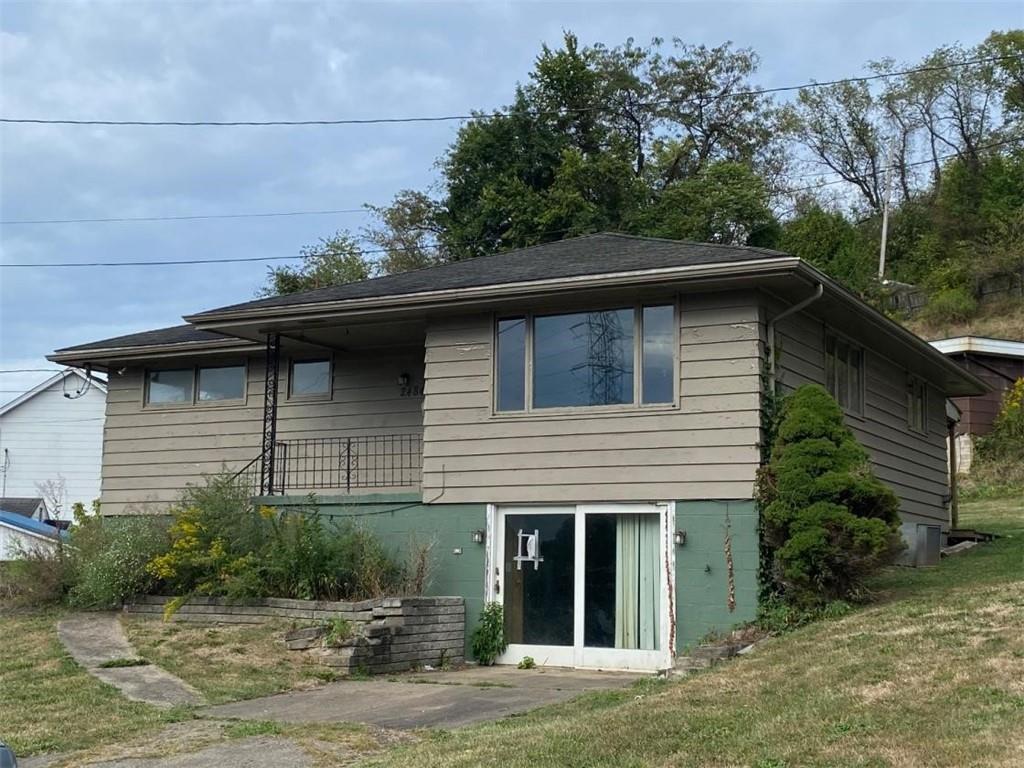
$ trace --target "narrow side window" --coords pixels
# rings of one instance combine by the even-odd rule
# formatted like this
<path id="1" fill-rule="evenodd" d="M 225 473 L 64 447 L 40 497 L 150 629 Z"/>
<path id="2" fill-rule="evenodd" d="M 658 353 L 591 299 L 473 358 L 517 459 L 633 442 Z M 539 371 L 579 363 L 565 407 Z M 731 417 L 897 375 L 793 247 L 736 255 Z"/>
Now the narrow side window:
<path id="1" fill-rule="evenodd" d="M 500 319 L 497 324 L 496 335 L 496 345 L 497 349 L 495 370 L 496 396 L 496 411 L 521 411 L 525 409 L 526 357 L 526 317 Z"/>
<path id="2" fill-rule="evenodd" d="M 925 382 L 909 375 L 907 381 L 907 395 L 908 425 L 910 429 L 923 433 L 927 433 L 927 387 Z"/>
<path id="3" fill-rule="evenodd" d="M 644 306 L 642 313 L 643 338 L 642 353 L 642 404 L 670 403 L 674 400 L 675 384 L 675 354 L 674 307 L 670 305 L 663 306 Z"/>
<path id="4" fill-rule="evenodd" d="M 825 342 L 825 368 L 826 388 L 845 410 L 859 415 L 863 413 L 864 369 L 864 355 L 861 349 L 835 336 L 827 335 Z"/>

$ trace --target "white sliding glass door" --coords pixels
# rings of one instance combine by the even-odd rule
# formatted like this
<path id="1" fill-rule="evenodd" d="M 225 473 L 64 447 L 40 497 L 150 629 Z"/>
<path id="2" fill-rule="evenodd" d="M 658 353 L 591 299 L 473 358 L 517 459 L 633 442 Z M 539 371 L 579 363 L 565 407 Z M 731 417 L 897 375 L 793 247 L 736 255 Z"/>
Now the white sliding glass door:
<path id="1" fill-rule="evenodd" d="M 663 669 L 671 665 L 670 610 L 667 583 L 672 568 L 668 560 L 669 505 L 633 504 L 594 504 L 563 507 L 501 507 L 494 510 L 490 521 L 489 598 L 503 603 L 508 649 L 499 662 L 516 663 L 528 655 L 539 665 L 576 666 L 615 669 Z"/>

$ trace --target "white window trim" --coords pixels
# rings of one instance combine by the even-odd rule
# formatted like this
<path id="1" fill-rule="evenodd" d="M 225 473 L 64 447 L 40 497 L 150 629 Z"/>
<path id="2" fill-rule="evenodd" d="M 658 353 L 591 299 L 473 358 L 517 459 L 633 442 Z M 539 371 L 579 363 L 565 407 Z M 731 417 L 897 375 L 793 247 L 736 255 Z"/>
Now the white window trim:
<path id="1" fill-rule="evenodd" d="M 618 416 L 636 413 L 679 410 L 680 404 L 680 312 L 678 296 L 669 299 L 635 302 L 614 307 L 605 305 L 561 311 L 541 312 L 530 311 L 493 314 L 492 319 L 492 332 L 490 376 L 491 382 L 491 418 L 495 420 L 531 418 L 578 416 Z M 536 318 L 589 312 L 612 311 L 616 309 L 632 309 L 634 314 L 633 373 L 633 402 L 620 404 L 548 407 L 537 408 L 533 406 L 534 322 Z M 662 403 L 642 403 L 643 308 L 671 305 L 673 314 L 673 391 L 671 401 Z M 524 408 L 520 410 L 498 410 L 498 326 L 500 321 L 520 317 L 525 320 Z"/>

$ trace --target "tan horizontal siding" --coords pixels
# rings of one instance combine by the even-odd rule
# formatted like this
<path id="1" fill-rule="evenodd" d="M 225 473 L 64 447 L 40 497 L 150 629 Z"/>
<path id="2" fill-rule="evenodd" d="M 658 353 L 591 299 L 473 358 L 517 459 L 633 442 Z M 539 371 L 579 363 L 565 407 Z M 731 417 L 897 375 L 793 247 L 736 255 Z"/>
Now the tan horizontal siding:
<path id="1" fill-rule="evenodd" d="M 948 519 L 945 499 L 948 489 L 944 398 L 934 387 L 929 387 L 927 435 L 914 432 L 908 427 L 905 394 L 906 372 L 894 362 L 873 352 L 870 339 L 852 339 L 864 347 L 864 412 L 862 417 L 848 415 L 846 421 L 859 441 L 867 449 L 877 476 L 891 487 L 900 499 L 902 513 L 912 519 L 924 518 L 944 522 Z M 779 323 L 780 353 L 778 360 L 779 380 L 787 391 L 807 383 L 825 384 L 824 359 L 825 324 L 804 312 Z M 777 312 L 781 307 L 770 303 L 771 312 Z"/>
<path id="2" fill-rule="evenodd" d="M 176 500 L 186 484 L 201 483 L 203 474 L 242 468 L 258 454 L 261 442 L 264 381 L 262 357 L 250 356 L 247 367 L 247 394 L 244 404 L 179 407 L 146 407 L 142 405 L 143 368 L 128 368 L 123 376 L 111 376 L 104 441 L 102 499 L 106 513 L 119 514 L 142 508 L 153 511 Z M 400 397 L 399 376 L 407 372 L 415 382 L 422 381 L 422 348 L 334 354 L 332 400 L 288 400 L 288 357 L 282 356 L 277 433 L 279 440 L 422 432 L 422 397 Z M 236 356 L 225 356 L 217 362 L 231 363 L 241 359 Z M 175 362 L 176 366 L 189 366 L 191 361 Z"/>
<path id="3" fill-rule="evenodd" d="M 671 408 L 600 408 L 512 415 L 492 413 L 492 319 L 486 315 L 470 315 L 433 322 L 427 332 L 424 417 L 424 496 L 443 502 L 541 502 L 727 498 L 751 498 L 758 457 L 760 371 L 759 362 L 763 349 L 763 331 L 754 294 L 731 292 L 681 298 L 679 361 L 679 401 Z"/>

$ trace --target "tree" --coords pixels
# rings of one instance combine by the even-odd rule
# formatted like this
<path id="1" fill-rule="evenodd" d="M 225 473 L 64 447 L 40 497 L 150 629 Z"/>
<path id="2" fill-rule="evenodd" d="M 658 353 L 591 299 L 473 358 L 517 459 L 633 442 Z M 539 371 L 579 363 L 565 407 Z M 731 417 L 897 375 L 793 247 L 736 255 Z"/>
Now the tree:
<path id="1" fill-rule="evenodd" d="M 642 233 L 654 236 L 735 245 L 749 244 L 772 245 L 774 237 L 767 240 L 759 236 L 775 229 L 775 219 L 769 205 L 769 194 L 764 181 L 747 165 L 737 162 L 722 161 L 710 165 L 702 174 L 675 181 L 664 188 L 642 217 Z"/>
<path id="2" fill-rule="evenodd" d="M 366 238 L 386 252 L 379 263 L 379 270 L 388 275 L 435 265 L 446 260 L 446 253 L 441 247 L 440 237 L 443 231 L 442 211 L 440 205 L 425 193 L 412 190 L 401 190 L 388 206 L 365 206 L 378 218 L 378 224 L 367 228 L 365 232 Z"/>
<path id="3" fill-rule="evenodd" d="M 799 257 L 820 269 L 853 290 L 864 294 L 875 277 L 877 255 L 872 241 L 852 222 L 837 211 L 827 210 L 814 201 L 802 203 L 794 217 L 783 223 L 777 247 L 781 250 Z"/>
<path id="4" fill-rule="evenodd" d="M 780 115 L 767 95 L 754 93 L 757 89 L 749 80 L 759 67 L 759 57 L 750 49 L 734 50 L 729 42 L 712 48 L 690 45 L 677 38 L 672 41 L 672 54 L 663 56 L 656 48 L 650 55 L 649 71 L 655 99 L 655 112 L 661 132 L 660 141 L 674 148 L 674 161 L 663 165 L 663 184 L 698 174 L 713 162 L 728 161 L 746 164 L 769 177 L 782 169 L 782 148 L 778 123 Z"/>
<path id="5" fill-rule="evenodd" d="M 353 237 L 346 232 L 339 232 L 328 238 L 321 238 L 318 244 L 304 247 L 299 251 L 303 263 L 297 268 L 286 266 L 268 269 L 267 284 L 261 290 L 261 295 L 268 296 L 288 294 L 368 279 L 373 273 L 373 267 L 365 258 Z"/>
<path id="6" fill-rule="evenodd" d="M 769 462 L 761 474 L 759 488 L 764 544 L 771 553 L 771 575 L 785 600 L 809 609 L 834 601 L 858 598 L 866 576 L 892 561 L 903 547 L 899 532 L 898 501 L 894 493 L 874 476 L 866 453 L 843 422 L 843 413 L 834 399 L 819 385 L 804 385 L 786 398 Z"/>

